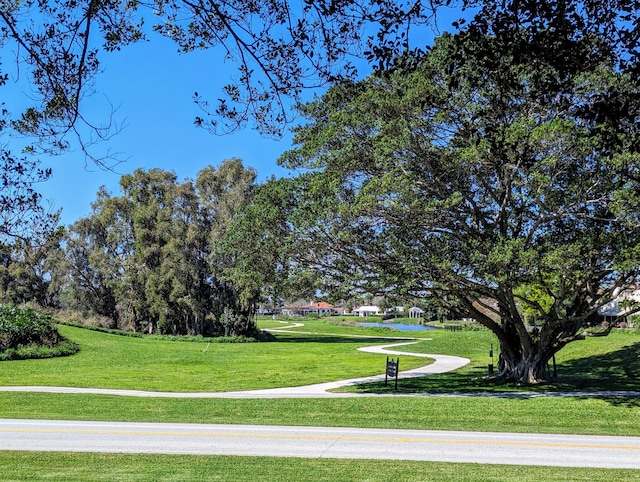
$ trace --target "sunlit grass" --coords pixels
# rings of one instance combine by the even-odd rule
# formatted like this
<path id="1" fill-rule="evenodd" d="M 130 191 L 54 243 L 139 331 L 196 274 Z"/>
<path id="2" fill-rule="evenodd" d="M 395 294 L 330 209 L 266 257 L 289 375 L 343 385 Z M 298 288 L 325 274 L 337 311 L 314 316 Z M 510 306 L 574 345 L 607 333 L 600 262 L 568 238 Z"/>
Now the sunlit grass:
<path id="1" fill-rule="evenodd" d="M 178 342 L 154 339 L 123 337 L 61 325 L 60 332 L 81 346 L 81 352 L 75 356 L 42 360 L 6 361 L 1 364 L 0 385 L 35 385 L 135 389 L 159 391 L 226 391 L 295 386 L 384 373 L 385 356 L 358 352 L 358 347 L 374 344 L 386 344 L 391 342 L 376 336 L 416 337 L 425 340 L 397 349 L 414 352 L 459 355 L 472 360 L 467 366 L 454 372 L 422 378 L 400 380 L 399 391 L 407 393 L 463 393 L 485 391 L 633 390 L 640 389 L 640 331 L 619 330 L 604 338 L 594 338 L 572 343 L 556 356 L 558 379 L 550 383 L 534 386 L 504 385 L 488 377 L 487 364 L 497 363 L 498 349 L 494 335 L 487 330 L 408 332 L 385 329 L 357 328 L 341 322 L 339 317 L 318 320 L 303 320 L 304 326 L 276 334 L 276 341 L 232 344 Z M 393 384 L 375 383 L 340 389 L 344 391 L 387 393 L 394 390 Z M 429 360 L 407 356 L 401 358 L 401 370 L 428 364 Z M 284 326 L 265 319 L 261 324 Z M 494 357 L 490 358 L 490 349 L 493 345 Z"/>
<path id="2" fill-rule="evenodd" d="M 418 379 L 400 380 L 398 395 L 415 394 L 428 396 L 336 399 L 304 399 L 260 400 L 137 398 L 111 396 L 22 393 L 0 393 L 0 417 L 98 420 L 281 424 L 458 430 L 608 434 L 640 436 L 640 398 L 623 396 L 599 397 L 434 397 L 429 394 L 465 392 L 550 391 L 575 387 L 579 381 L 585 388 L 640 389 L 638 381 L 640 334 L 632 331 L 617 331 L 607 338 L 590 339 L 570 345 L 557 356 L 558 371 L 563 381 L 537 388 L 498 385 L 486 378 L 486 364 L 490 361 L 489 348 L 495 342 L 492 334 L 485 330 L 450 332 L 439 330 L 428 332 L 429 339 L 402 349 L 426 353 L 455 354 L 472 359 L 469 365 L 455 372 Z M 351 338 L 346 334 L 365 334 L 368 330 L 324 323 L 321 319 L 306 326 L 314 331 L 348 330 L 330 335 L 278 334 L 276 342 L 239 344 L 188 343 L 123 337 L 62 326 L 64 334 L 80 344 L 82 349 L 78 355 L 57 359 L 2 362 L 0 366 L 0 385 L 50 385 L 126 388 L 169 391 L 219 391 L 307 384 L 383 372 L 385 356 L 357 352 L 359 346 L 390 342 L 386 340 Z M 412 364 L 424 364 L 424 360 L 401 356 L 401 369 L 408 369 Z M 366 391 L 392 393 L 392 388 L 378 384 L 363 387 Z"/>
<path id="3" fill-rule="evenodd" d="M 155 422 L 212 423 L 313 426 L 487 431 L 506 432 L 596 434 L 640 436 L 640 397 L 528 397 L 515 399 L 499 397 L 377 397 L 299 399 L 198 399 L 126 397 L 99 395 L 0 392 L 0 417 L 5 418 L 92 420 Z"/>
<path id="4" fill-rule="evenodd" d="M 30 452 L 0 452 L 2 463 L 1 481 L 13 480 L 28 481 L 35 480 L 68 481 L 184 481 L 188 480 L 227 481 L 340 481 L 399 481 L 403 482 L 436 480 L 441 481 L 467 481 L 490 480 L 532 482 L 557 480 L 568 481 L 605 481 L 610 482 L 638 480 L 638 471 L 577 468 L 531 467 L 500 465 L 452 464 L 427 462 L 332 459 L 275 458 L 259 457 L 107 454 L 87 454 Z"/>
<path id="5" fill-rule="evenodd" d="M 358 347 L 389 342 L 373 338 L 353 338 L 338 336 L 313 336 L 290 334 L 278 334 L 275 342 L 207 344 L 124 337 L 60 325 L 59 330 L 65 336 L 80 345 L 81 351 L 75 356 L 43 360 L 4 361 L 0 370 L 0 385 L 36 385 L 132 389 L 162 391 L 229 391 L 302 385 L 384 373 L 385 356 L 356 351 Z M 402 366 L 408 368 L 428 364 L 430 360 L 407 357 Z"/>

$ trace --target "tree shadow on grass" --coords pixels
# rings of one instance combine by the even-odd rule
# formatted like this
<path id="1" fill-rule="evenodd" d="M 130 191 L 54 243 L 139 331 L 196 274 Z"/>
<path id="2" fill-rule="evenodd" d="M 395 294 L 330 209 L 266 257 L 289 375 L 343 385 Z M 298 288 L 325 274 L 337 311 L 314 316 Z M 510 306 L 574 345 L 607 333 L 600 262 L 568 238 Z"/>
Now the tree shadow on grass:
<path id="1" fill-rule="evenodd" d="M 396 381 L 390 379 L 386 385 L 382 382 L 361 384 L 353 387 L 350 391 L 355 391 L 361 393 L 398 393 L 421 394 L 465 394 L 481 392 L 493 393 L 505 391 L 509 388 L 496 380 L 488 377 L 487 367 L 475 366 L 467 366 L 462 369 L 452 372 L 421 377 L 404 379 L 400 376 L 397 392 L 394 388 Z"/>
<path id="2" fill-rule="evenodd" d="M 558 366 L 558 380 L 557 384 L 578 391 L 640 391 L 640 343 L 636 343 L 609 353 L 582 358 L 565 362 Z M 613 405 L 622 405 L 632 407 L 640 407 L 640 397 L 633 397 L 613 395 L 614 396 L 601 397 Z"/>
<path id="3" fill-rule="evenodd" d="M 640 408 L 640 397 L 636 396 L 634 397 L 630 396 L 618 395 L 616 396 L 607 396 L 599 397 L 600 399 L 605 401 L 612 405 L 620 407 L 629 408 Z"/>
<path id="4" fill-rule="evenodd" d="M 524 398 L 570 392 L 607 392 L 640 391 L 640 342 L 606 354 L 586 357 L 559 364 L 557 368 L 558 376 L 554 381 L 532 385 L 525 385 L 513 383 L 505 383 L 489 375 L 487 366 L 468 366 L 454 372 L 424 377 L 403 379 L 399 380 L 397 393 L 420 394 L 465 394 L 513 396 L 517 393 Z M 386 385 L 382 382 L 358 385 L 348 390 L 360 393 L 394 393 L 394 381 Z M 632 407 L 640 407 L 640 397 L 614 394 L 607 396 L 599 395 L 597 397 L 614 405 Z"/>
<path id="5" fill-rule="evenodd" d="M 584 389 L 591 390 L 640 390 L 640 343 L 634 344 L 606 354 L 590 356 L 566 362 L 558 366 L 558 374 L 560 381 L 568 384 L 578 390 Z"/>

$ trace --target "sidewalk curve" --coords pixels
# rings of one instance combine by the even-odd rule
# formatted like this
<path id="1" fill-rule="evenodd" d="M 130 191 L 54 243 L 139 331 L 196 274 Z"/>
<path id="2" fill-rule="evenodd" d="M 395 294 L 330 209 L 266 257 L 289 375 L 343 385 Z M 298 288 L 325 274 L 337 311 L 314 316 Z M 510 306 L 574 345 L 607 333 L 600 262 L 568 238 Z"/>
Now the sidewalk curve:
<path id="1" fill-rule="evenodd" d="M 161 392 L 138 390 L 41 386 L 0 386 L 0 392 L 15 392 L 110 395 L 136 397 L 163 398 L 227 398 L 232 399 L 307 398 L 386 397 L 482 397 L 527 398 L 569 396 L 576 397 L 640 397 L 640 391 L 563 392 L 494 392 L 460 393 L 339 393 L 328 391 L 337 388 L 372 382 L 379 382 L 385 380 L 385 374 L 314 384 L 305 386 L 225 392 Z M 405 379 L 443 373 L 458 369 L 468 364 L 470 360 L 466 358 L 448 355 L 429 354 L 400 351 L 393 348 L 417 343 L 429 339 L 425 338 L 393 337 L 385 337 L 375 336 L 376 339 L 385 338 L 396 341 L 390 344 L 369 346 L 358 348 L 359 351 L 392 355 L 413 356 L 433 359 L 435 363 L 414 369 L 400 372 L 399 379 Z M 297 323 L 278 329 L 270 329 L 265 331 L 292 333 L 287 329 L 305 326 Z M 322 334 L 332 336 L 347 336 L 361 338 L 371 338 L 371 336 Z M 321 334 L 321 333 L 295 331 L 301 334 Z"/>
<path id="2" fill-rule="evenodd" d="M 223 392 L 161 392 L 137 390 L 65 387 L 31 386 L 10 386 L 0 387 L 0 391 L 11 392 L 77 393 L 141 397 L 194 398 L 235 398 L 239 399 L 262 398 L 302 398 L 384 396 L 390 396 L 379 394 L 342 393 L 328 392 L 333 389 L 365 383 L 384 381 L 385 374 L 295 387 Z M 396 347 L 414 344 L 428 339 L 424 338 L 394 337 L 375 336 L 376 339 L 385 338 L 396 342 L 385 345 L 377 345 L 358 348 L 359 351 L 374 353 L 393 355 L 411 356 L 435 359 L 434 363 L 414 369 L 400 372 L 399 379 L 418 377 L 442 373 L 454 370 L 464 366 L 469 363 L 470 359 L 454 356 L 406 352 L 391 349 Z M 293 333 L 287 329 L 304 326 L 301 322 L 278 329 L 270 329 L 264 331 L 283 332 Z M 349 336 L 361 338 L 372 338 L 371 336 L 353 335 L 342 335 L 337 336 Z M 297 332 L 301 334 L 320 334 L 309 332 Z"/>

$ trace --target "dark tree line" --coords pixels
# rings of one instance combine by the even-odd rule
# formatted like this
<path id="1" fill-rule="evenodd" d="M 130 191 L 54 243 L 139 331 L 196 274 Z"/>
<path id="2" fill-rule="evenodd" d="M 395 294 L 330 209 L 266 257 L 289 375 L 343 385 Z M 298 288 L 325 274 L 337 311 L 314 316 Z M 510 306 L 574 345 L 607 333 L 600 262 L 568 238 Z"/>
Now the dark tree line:
<path id="1" fill-rule="evenodd" d="M 223 162 L 219 168 L 207 167 L 200 171 L 196 179 L 179 182 L 174 173 L 156 169 L 147 171 L 139 170 L 120 179 L 120 196 L 112 196 L 103 189 L 98 194 L 89 216 L 78 221 L 40 250 L 29 249 L 22 243 L 13 245 L 13 261 L 6 262 L 3 298 L 15 302 L 35 301 L 43 306 L 58 305 L 65 308 L 106 317 L 120 328 L 162 334 L 193 334 L 211 336 L 252 334 L 255 330 L 253 314 L 259 291 L 240 291 L 225 275 L 235 260 L 222 247 L 230 224 L 252 196 L 256 172 L 244 168 L 239 159 Z M 17 268 L 15 253 L 34 258 L 20 263 L 21 271 Z"/>

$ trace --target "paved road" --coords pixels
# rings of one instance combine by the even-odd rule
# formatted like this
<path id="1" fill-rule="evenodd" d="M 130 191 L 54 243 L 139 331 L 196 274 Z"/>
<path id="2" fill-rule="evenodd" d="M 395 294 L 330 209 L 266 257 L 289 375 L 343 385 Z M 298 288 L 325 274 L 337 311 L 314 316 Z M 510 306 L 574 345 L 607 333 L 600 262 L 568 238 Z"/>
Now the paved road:
<path id="1" fill-rule="evenodd" d="M 0 419 L 0 450 L 61 451 L 92 452 L 227 455 L 326 458 L 410 460 L 475 463 L 640 469 L 640 437 L 583 436 L 403 430 L 270 426 L 96 422 L 20 420 Z"/>

